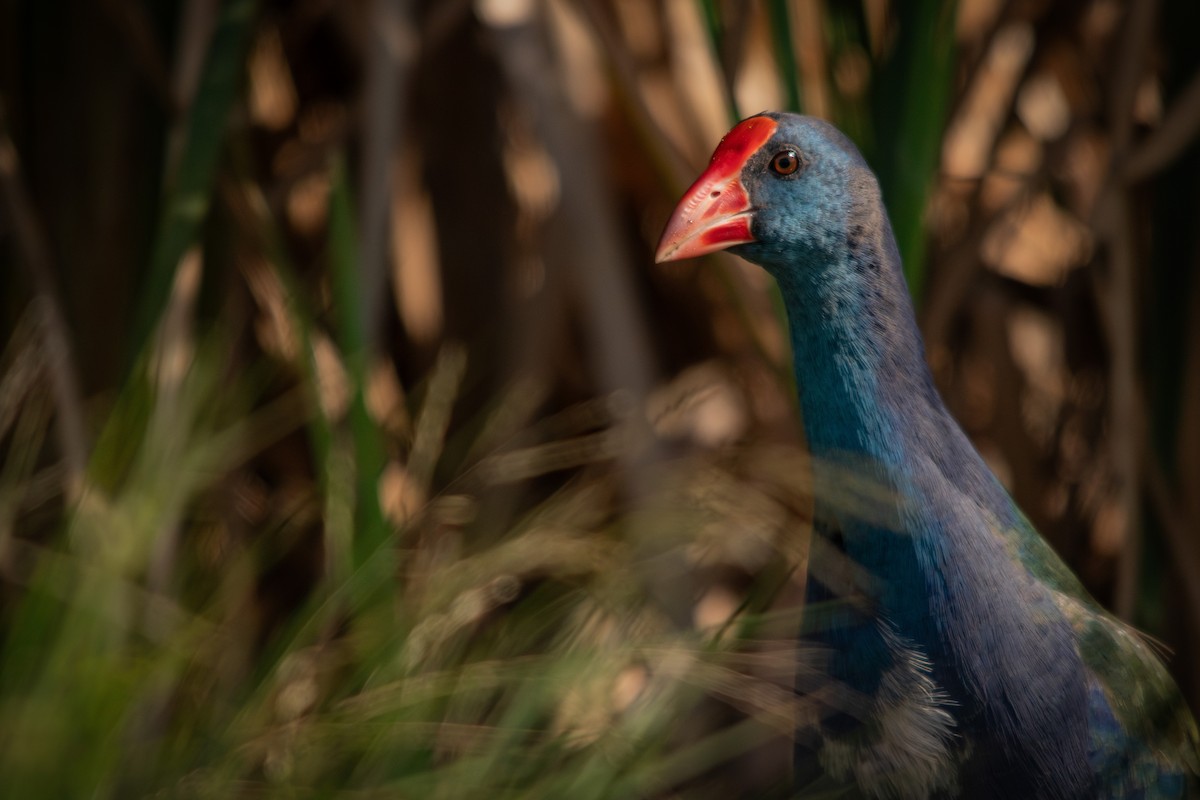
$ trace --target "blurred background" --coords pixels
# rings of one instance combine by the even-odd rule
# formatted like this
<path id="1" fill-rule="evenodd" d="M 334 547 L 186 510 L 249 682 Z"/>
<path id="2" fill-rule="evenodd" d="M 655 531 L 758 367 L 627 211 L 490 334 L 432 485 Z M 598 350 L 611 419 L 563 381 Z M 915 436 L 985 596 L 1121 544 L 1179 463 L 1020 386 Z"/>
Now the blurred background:
<path id="1" fill-rule="evenodd" d="M 791 694 L 794 673 L 818 681 L 795 642 L 811 502 L 779 303 L 765 274 L 731 256 L 655 267 L 652 251 L 671 208 L 734 120 L 767 109 L 795 109 L 834 120 L 856 140 L 881 179 L 935 374 L 952 410 L 1029 516 L 1100 601 L 1161 640 L 1192 707 L 1200 701 L 1200 93 L 1200 5 L 1188 0 L 474 0 L 6 0 L 0 11 L 0 774 L 15 797 L 471 797 L 787 797 L 790 732 L 806 711 Z M 869 505 L 869 486 L 844 501 Z"/>

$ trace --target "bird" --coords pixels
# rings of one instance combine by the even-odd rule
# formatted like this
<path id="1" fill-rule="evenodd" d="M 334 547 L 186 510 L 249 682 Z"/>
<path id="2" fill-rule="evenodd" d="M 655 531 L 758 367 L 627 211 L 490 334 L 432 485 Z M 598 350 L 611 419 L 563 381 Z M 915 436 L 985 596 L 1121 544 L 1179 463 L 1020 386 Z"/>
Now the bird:
<path id="1" fill-rule="evenodd" d="M 813 736 L 796 735 L 796 789 L 862 798 L 1175 798 L 1199 795 L 1200 736 L 1182 695 L 1149 641 L 1102 608 L 1030 523 L 948 410 L 933 381 L 878 181 L 854 143 L 829 122 L 796 113 L 766 112 L 742 120 L 719 142 L 708 166 L 684 195 L 666 224 L 655 257 L 659 264 L 726 250 L 764 268 L 778 284 L 787 316 L 804 435 L 813 460 L 814 536 L 868 577 L 854 580 L 849 593 L 817 568 L 819 549 L 812 546 L 807 583 L 805 635 L 827 653 L 825 668 L 841 692 L 809 693 L 820 709 Z M 888 497 L 883 513 L 854 515 L 832 497 L 847 475 L 865 476 Z"/>

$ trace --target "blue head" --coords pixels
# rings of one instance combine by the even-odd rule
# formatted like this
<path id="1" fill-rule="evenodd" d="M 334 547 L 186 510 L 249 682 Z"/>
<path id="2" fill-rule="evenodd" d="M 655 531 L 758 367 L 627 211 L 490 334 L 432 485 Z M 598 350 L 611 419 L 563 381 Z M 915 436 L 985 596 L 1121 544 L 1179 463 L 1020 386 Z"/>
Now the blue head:
<path id="1" fill-rule="evenodd" d="M 890 239 L 877 181 L 854 144 L 830 124 L 814 118 L 784 113 L 765 113 L 740 122 L 719 144 L 707 169 L 686 193 L 663 235 L 657 254 L 659 262 L 695 256 L 726 248 L 770 271 L 782 283 L 841 280 L 838 270 L 854 268 L 853 260 L 881 259 Z"/>
<path id="2" fill-rule="evenodd" d="M 890 427 L 879 412 L 894 397 L 922 397 L 936 403 L 892 231 L 885 214 L 877 180 L 854 145 L 831 124 L 806 116 L 769 112 L 742 121 L 719 143 L 708 168 L 682 198 L 661 239 L 657 261 L 674 260 L 728 249 L 768 270 L 780 285 L 789 316 L 795 364 L 811 444 L 825 439 L 830 448 L 873 451 L 879 449 L 861 441 L 865 434 L 890 447 Z"/>

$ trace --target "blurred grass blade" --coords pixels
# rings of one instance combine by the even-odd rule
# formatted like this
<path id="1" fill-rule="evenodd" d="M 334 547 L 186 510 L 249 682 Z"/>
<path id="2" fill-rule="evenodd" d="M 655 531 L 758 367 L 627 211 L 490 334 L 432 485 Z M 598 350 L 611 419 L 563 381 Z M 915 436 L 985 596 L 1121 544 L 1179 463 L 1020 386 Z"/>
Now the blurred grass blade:
<path id="1" fill-rule="evenodd" d="M 801 111 L 801 101 L 799 84 L 798 63 L 794 49 L 790 16 L 787 0 L 769 0 L 766 4 L 769 26 L 778 69 L 784 87 L 787 110 L 797 112 Z"/>
<path id="2" fill-rule="evenodd" d="M 718 0 L 698 0 L 714 57 L 721 74 L 725 97 L 731 122 L 736 122 L 743 118 L 733 88 L 733 75 L 729 73 L 729 66 L 725 58 L 725 28 L 722 19 Z"/>
<path id="3" fill-rule="evenodd" d="M 893 54 L 876 74 L 874 103 L 874 128 L 878 145 L 875 163 L 900 250 L 910 291 L 919 305 L 925 282 L 925 237 L 924 218 L 930 184 L 938 163 L 954 67 L 954 0 L 916 0 L 896 5 L 898 36 Z"/>
<path id="4" fill-rule="evenodd" d="M 330 265 L 338 343 L 347 362 L 348 375 L 353 387 L 349 415 L 356 481 L 354 524 L 354 564 L 363 565 L 383 545 L 387 537 L 387 527 L 379 504 L 378 483 L 384 464 L 385 456 L 381 443 L 384 438 L 366 408 L 366 390 L 370 357 L 363 302 L 362 279 L 356 235 L 356 224 L 349 183 L 344 163 L 339 160 L 333 169 L 330 215 Z"/>
<path id="5" fill-rule="evenodd" d="M 195 242 L 210 205 L 213 180 L 224 141 L 231 110 L 241 91 L 244 59 L 257 6 L 256 0 L 228 0 L 224 5 L 210 44 L 199 86 L 185 123 L 186 136 L 176 175 L 170 177 L 165 208 L 159 221 L 149 265 L 136 311 L 126 369 L 127 375 L 147 341 L 167 301 L 177 268 L 184 254 Z"/>

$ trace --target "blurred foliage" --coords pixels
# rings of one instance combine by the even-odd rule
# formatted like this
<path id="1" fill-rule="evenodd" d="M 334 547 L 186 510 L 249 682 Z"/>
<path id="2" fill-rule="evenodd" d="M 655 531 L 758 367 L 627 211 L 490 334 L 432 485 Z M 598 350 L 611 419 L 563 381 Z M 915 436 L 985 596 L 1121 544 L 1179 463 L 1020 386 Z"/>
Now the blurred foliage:
<path id="1" fill-rule="evenodd" d="M 919 304 L 931 362 L 951 407 L 1033 520 L 1098 596 L 1175 647 L 1172 667 L 1193 702 L 1200 696 L 1200 424 L 1199 233 L 1200 85 L 1194 4 L 1136 2 L 581 0 L 261 0 L 12 2 L 0 9 L 0 535 L 0 768 L 7 795 L 26 797 L 422 796 L 788 796 L 789 738 L 805 711 L 792 683 L 820 681 L 819 660 L 795 644 L 807 543 L 808 483 L 783 334 L 766 277 L 729 256 L 659 269 L 650 258 L 662 222 L 734 116 L 769 108 L 798 108 L 840 123 L 877 168 Z M 871 489 L 846 480 L 845 513 L 871 514 Z"/>

